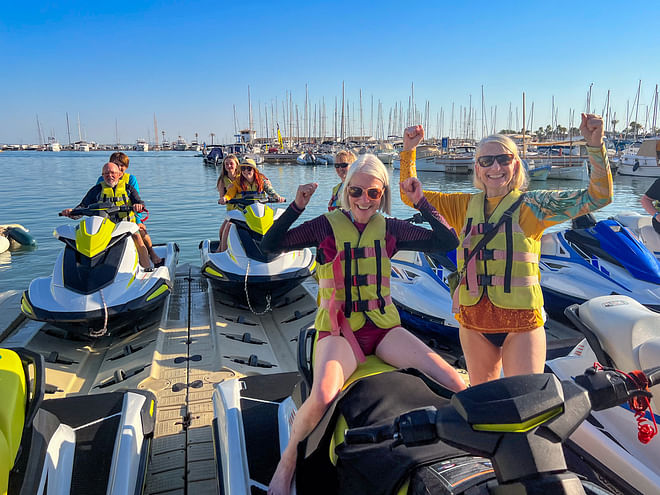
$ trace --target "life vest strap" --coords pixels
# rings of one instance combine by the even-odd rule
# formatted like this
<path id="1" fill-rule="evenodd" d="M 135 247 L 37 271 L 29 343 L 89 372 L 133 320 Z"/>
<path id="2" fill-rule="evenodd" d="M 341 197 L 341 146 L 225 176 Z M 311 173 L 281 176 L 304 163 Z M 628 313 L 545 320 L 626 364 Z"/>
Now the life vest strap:
<path id="1" fill-rule="evenodd" d="M 498 260 L 507 260 L 507 253 L 505 250 L 491 249 L 482 249 L 476 256 L 477 260 L 485 261 Z M 537 253 L 525 252 L 512 252 L 512 260 L 521 262 L 538 263 L 539 261 L 539 256 Z"/>
<path id="2" fill-rule="evenodd" d="M 494 286 L 505 286 L 505 276 L 487 275 L 477 275 L 477 283 L 479 287 Z M 525 276 L 521 277 L 511 277 L 511 286 L 519 287 L 530 286 L 538 284 L 538 277 L 534 276 Z M 465 284 L 464 279 L 461 284 Z"/>
<path id="3" fill-rule="evenodd" d="M 376 248 L 372 247 L 360 247 L 356 248 L 350 248 L 350 259 L 373 258 L 377 256 L 377 252 Z M 345 251 L 340 251 L 338 254 L 340 260 L 345 260 L 347 255 Z M 387 253 L 385 247 L 381 247 L 380 252 L 380 256 L 387 256 Z"/>
<path id="4" fill-rule="evenodd" d="M 368 275 L 353 275 L 351 278 L 351 282 L 352 286 L 356 287 L 361 286 L 376 285 L 377 281 L 377 275 L 372 274 Z M 336 283 L 334 279 L 320 279 L 319 282 L 319 288 L 337 288 Z M 385 287 L 390 287 L 390 277 L 381 277 L 381 285 Z M 344 285 L 342 284 L 338 287 L 340 288 Z"/>
<path id="5" fill-rule="evenodd" d="M 381 305 L 380 301 L 377 299 L 370 300 L 354 301 L 351 304 L 351 312 L 365 312 L 380 309 Z M 320 299 L 319 308 L 330 311 L 333 306 L 333 297 L 329 299 Z M 391 296 L 383 296 L 383 300 L 386 305 L 392 304 Z M 343 313 L 344 303 L 335 303 L 334 308 L 340 307 Z"/>

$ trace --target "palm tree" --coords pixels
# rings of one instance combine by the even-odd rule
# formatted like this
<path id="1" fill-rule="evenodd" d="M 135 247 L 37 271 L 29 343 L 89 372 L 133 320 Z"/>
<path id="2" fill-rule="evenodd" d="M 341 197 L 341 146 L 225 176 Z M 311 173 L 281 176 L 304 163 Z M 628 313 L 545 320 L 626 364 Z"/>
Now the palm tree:
<path id="1" fill-rule="evenodd" d="M 215 133 L 211 132 L 210 134 L 211 140 L 211 145 L 215 144 L 214 143 L 214 141 Z"/>
<path id="2" fill-rule="evenodd" d="M 611 122 L 613 126 L 613 133 L 616 134 L 616 126 L 619 122 L 619 120 L 615 119 L 614 118 Z"/>

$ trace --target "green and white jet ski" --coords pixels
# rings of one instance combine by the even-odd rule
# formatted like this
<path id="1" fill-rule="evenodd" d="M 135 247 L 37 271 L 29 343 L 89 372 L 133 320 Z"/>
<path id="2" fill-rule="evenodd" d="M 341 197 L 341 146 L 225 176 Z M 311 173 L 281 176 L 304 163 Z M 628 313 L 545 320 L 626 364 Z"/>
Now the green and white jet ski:
<path id="1" fill-rule="evenodd" d="M 25 495 L 80 495 L 95 494 L 118 495 L 138 495 L 142 493 L 155 423 L 155 397 L 150 391 L 134 390 L 43 400 L 45 386 L 43 356 L 28 350 L 0 348 L 0 395 L 4 404 L 0 409 L 0 494 Z"/>
<path id="2" fill-rule="evenodd" d="M 98 203 L 85 208 L 75 209 L 70 214 L 74 216 L 87 216 L 75 226 L 63 225 L 56 228 L 53 235 L 65 245 L 56 260 L 52 276 L 34 279 L 21 299 L 21 310 L 28 318 L 49 323 L 70 333 L 95 337 L 117 333 L 128 328 L 140 329 L 160 318 L 160 310 L 172 288 L 179 250 L 175 243 L 154 246 L 154 250 L 164 260 L 161 266 L 145 269 L 140 266 L 136 246 L 131 236 L 139 230 L 137 224 L 126 221 L 112 222 L 120 211 L 126 211 L 127 206 L 116 206 L 111 203 Z"/>

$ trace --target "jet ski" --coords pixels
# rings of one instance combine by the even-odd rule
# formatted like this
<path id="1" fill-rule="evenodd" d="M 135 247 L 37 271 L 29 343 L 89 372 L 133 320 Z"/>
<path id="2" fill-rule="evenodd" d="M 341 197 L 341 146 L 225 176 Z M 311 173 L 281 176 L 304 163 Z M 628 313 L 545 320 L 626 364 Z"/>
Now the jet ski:
<path id="1" fill-rule="evenodd" d="M 213 288 L 221 298 L 242 304 L 246 304 L 251 308 L 269 309 L 271 299 L 277 298 L 293 289 L 314 272 L 316 264 L 313 253 L 308 248 L 276 255 L 263 253 L 260 246 L 263 236 L 285 210 L 281 207 L 274 210 L 267 204 L 274 202 L 262 194 L 250 197 L 230 200 L 227 204 L 239 205 L 240 209 L 230 210 L 227 214 L 230 226 L 226 251 L 216 253 L 220 241 L 203 240 L 199 245 L 202 264 L 201 270 L 203 275 L 208 278 Z"/>
<path id="2" fill-rule="evenodd" d="M 651 400 L 652 411 L 636 417 L 628 404 L 600 411 L 593 411 L 586 420 L 571 436 L 566 446 L 573 459 L 580 460 L 582 474 L 594 479 L 598 479 L 622 493 L 631 494 L 660 493 L 660 437 L 643 444 L 644 436 L 639 430 L 652 431 L 654 423 L 660 423 L 660 399 L 660 385 L 649 389 L 655 395 Z M 570 380 L 596 361 L 606 367 L 623 370 L 651 368 L 660 364 L 660 314 L 653 312 L 632 298 L 618 295 L 596 297 L 580 305 L 573 305 L 568 308 L 566 315 L 576 328 L 583 333 L 584 338 L 568 355 L 546 362 L 547 366 L 560 380 Z"/>
<path id="3" fill-rule="evenodd" d="M 623 374 L 609 370 L 589 370 L 572 380 L 561 381 L 551 373 L 503 378 L 453 394 L 415 370 L 395 370 L 370 355 L 353 375 L 317 427 L 300 446 L 293 493 L 458 494 L 586 493 L 603 495 L 609 492 L 568 470 L 561 445 L 591 412 L 623 403 L 638 393 L 639 387 Z M 293 417 L 307 395 L 313 376 L 309 358 L 314 337 L 312 329 L 302 331 L 299 340 L 299 372 L 256 375 L 230 379 L 216 385 L 213 396 L 214 419 L 213 424 L 217 469 L 222 481 L 221 492 L 242 495 L 265 493 L 280 456 L 288 441 Z M 660 383 L 660 367 L 646 373 L 650 384 Z"/>
<path id="4" fill-rule="evenodd" d="M 407 251 L 399 251 L 391 259 L 391 269 L 390 288 L 392 299 L 398 310 L 404 327 L 417 332 L 437 334 L 458 344 L 458 331 L 459 325 L 454 317 L 447 276 L 456 269 L 455 261 L 450 258 L 455 255 L 455 251 L 450 252 L 450 257 L 438 254 Z"/>
<path id="5" fill-rule="evenodd" d="M 655 230 L 652 225 L 652 217 L 649 215 L 642 215 L 636 212 L 626 211 L 616 215 L 612 218 L 617 221 L 632 231 L 632 233 L 660 260 L 660 235 Z"/>
<path id="6" fill-rule="evenodd" d="M 133 495 L 142 493 L 155 423 L 155 397 L 150 391 L 134 390 L 43 400 L 45 387 L 43 356 L 25 349 L 0 349 L 0 393 L 3 399 L 3 406 L 0 411 L 0 493 L 27 495 L 58 495 L 102 493 L 109 495 Z"/>
<path id="7" fill-rule="evenodd" d="M 541 239 L 540 282 L 544 294 L 545 309 L 552 318 L 562 320 L 564 308 L 572 304 L 580 304 L 595 297 L 605 295 L 625 295 L 633 298 L 654 311 L 660 311 L 660 261 L 620 223 L 612 219 L 597 221 L 591 217 L 580 217 L 573 221 L 573 228 L 563 231 L 544 234 Z"/>
<path id="8" fill-rule="evenodd" d="M 55 228 L 54 236 L 64 243 L 64 248 L 58 256 L 51 276 L 38 278 L 31 282 L 21 301 L 21 311 L 30 319 L 47 322 L 74 335 L 97 337 L 114 334 L 130 328 L 137 329 L 143 328 L 160 319 L 160 310 L 172 288 L 179 250 L 175 243 L 154 246 L 154 250 L 164 260 L 161 266 L 143 269 L 138 262 L 138 254 L 132 237 L 139 229 L 136 223 L 124 221 L 113 222 L 112 218 L 121 211 L 126 211 L 127 206 L 116 206 L 111 203 L 97 203 L 86 208 L 74 209 L 71 214 L 75 216 L 85 216 L 76 227 L 65 225 Z"/>

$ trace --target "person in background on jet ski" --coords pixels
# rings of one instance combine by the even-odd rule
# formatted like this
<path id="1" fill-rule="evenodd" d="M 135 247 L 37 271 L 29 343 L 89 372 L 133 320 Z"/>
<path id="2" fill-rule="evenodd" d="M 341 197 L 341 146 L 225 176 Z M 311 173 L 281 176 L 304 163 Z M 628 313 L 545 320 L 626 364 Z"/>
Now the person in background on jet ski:
<path id="1" fill-rule="evenodd" d="M 97 184 L 92 187 L 81 201 L 75 208 L 85 208 L 95 203 L 104 202 L 110 199 L 116 199 L 115 204 L 119 205 L 126 204 L 132 205 L 133 212 L 129 214 L 121 213 L 119 220 L 135 221 L 135 214 L 144 211 L 144 204 L 136 190 L 131 186 L 121 181 L 122 174 L 118 166 L 114 163 L 109 162 L 104 165 L 102 171 L 103 182 Z M 144 268 L 151 268 L 151 263 L 147 249 L 139 233 L 136 233 L 131 236 L 135 242 L 138 253 L 140 265 Z M 72 208 L 62 210 L 61 215 L 73 218 L 79 218 L 71 215 Z"/>
<path id="2" fill-rule="evenodd" d="M 222 199 L 240 173 L 239 166 L 239 160 L 235 154 L 229 154 L 224 158 L 221 169 L 220 175 L 217 180 L 216 187 L 220 196 L 218 203 L 223 205 Z M 227 242 L 227 238 L 229 231 L 229 222 L 226 218 L 222 224 L 219 232 L 220 246 L 226 246 Z M 230 205 L 226 205 L 226 210 L 229 211 L 237 208 L 237 205 Z"/>
<path id="3" fill-rule="evenodd" d="M 641 199 L 641 204 L 646 212 L 653 216 L 652 220 L 652 224 L 655 231 L 660 235 L 660 179 L 657 178 Z"/>
<path id="4" fill-rule="evenodd" d="M 334 163 L 335 170 L 341 181 L 333 189 L 331 198 L 328 204 L 328 212 L 341 207 L 341 203 L 342 187 L 348 171 L 348 166 L 356 160 L 355 154 L 349 150 L 341 150 L 336 155 Z"/>
<path id="5" fill-rule="evenodd" d="M 284 202 L 286 199 L 278 195 L 273 188 L 268 179 L 258 170 L 255 161 L 246 157 L 240 163 L 240 174 L 222 197 L 217 202 L 223 205 L 228 201 L 235 198 L 239 198 L 256 194 L 265 194 L 270 198 L 277 200 L 279 202 Z M 224 240 L 221 234 L 219 248 L 217 252 L 221 252 L 227 249 L 226 238 L 226 234 Z"/>
<path id="6" fill-rule="evenodd" d="M 121 180 L 124 181 L 135 189 L 135 190 L 139 195 L 139 186 L 135 176 L 126 172 L 130 161 L 129 157 L 124 152 L 114 152 L 110 157 L 109 162 L 114 163 L 118 166 L 122 174 Z M 147 216 L 145 212 L 135 213 L 135 219 L 137 224 L 140 229 L 140 233 L 154 266 L 159 266 L 163 261 L 153 249 L 153 244 L 144 223 L 143 223 Z M 102 175 L 97 182 L 99 183 L 103 181 Z"/>
<path id="7" fill-rule="evenodd" d="M 290 439 L 269 486 L 270 494 L 288 494 L 295 469 L 298 445 L 315 427 L 346 381 L 368 354 L 374 354 L 387 363 L 399 368 L 415 367 L 453 391 L 464 390 L 465 383 L 455 369 L 420 340 L 402 327 L 398 312 L 390 297 L 390 259 L 398 250 L 429 251 L 449 251 L 457 246 L 457 236 L 422 195 L 421 185 L 415 177 L 401 183 L 401 189 L 432 226 L 430 230 L 393 218 L 385 218 L 379 211 L 390 214 L 391 198 L 388 170 L 374 154 L 364 154 L 349 167 L 341 200 L 342 207 L 317 217 L 289 230 L 305 209 L 318 185 L 314 183 L 299 186 L 295 199 L 264 236 L 260 247 L 266 252 L 276 253 L 315 246 L 320 253 L 319 282 L 320 302 L 315 321 L 318 338 L 314 353 L 314 380 L 310 394 L 295 415 Z M 350 295 L 346 296 L 345 285 L 350 285 Z M 354 259 L 345 267 L 346 257 Z M 350 273 L 357 267 L 358 273 Z"/>
<path id="8" fill-rule="evenodd" d="M 543 301 L 538 268 L 541 236 L 546 228 L 599 209 L 611 203 L 613 193 L 612 178 L 603 139 L 603 121 L 600 116 L 583 113 L 580 129 L 587 143 L 591 167 L 590 182 L 588 188 L 562 191 L 538 190 L 525 193 L 527 179 L 516 145 L 510 138 L 500 135 L 487 136 L 478 144 L 475 158 L 474 185 L 483 192 L 477 194 L 424 191 L 424 195 L 460 234 L 461 247 L 457 254 L 460 271 L 468 250 L 476 244 L 488 226 L 497 222 L 505 211 L 524 193 L 524 200 L 514 211 L 509 225 L 504 224 L 485 249 L 470 261 L 467 272 L 454 295 L 458 294 L 458 312 L 455 316 L 460 325 L 459 334 L 471 385 L 499 378 L 502 370 L 506 376 L 543 372 L 546 353 Z M 405 129 L 404 147 L 401 153 L 401 181 L 415 175 L 415 148 L 424 136 L 424 129 L 419 125 Z M 407 197 L 401 194 L 402 200 L 411 206 Z"/>

